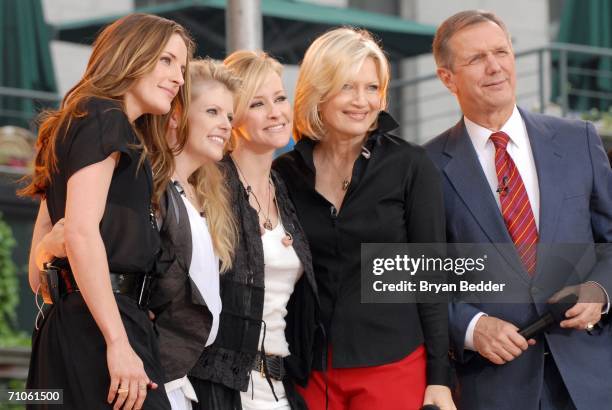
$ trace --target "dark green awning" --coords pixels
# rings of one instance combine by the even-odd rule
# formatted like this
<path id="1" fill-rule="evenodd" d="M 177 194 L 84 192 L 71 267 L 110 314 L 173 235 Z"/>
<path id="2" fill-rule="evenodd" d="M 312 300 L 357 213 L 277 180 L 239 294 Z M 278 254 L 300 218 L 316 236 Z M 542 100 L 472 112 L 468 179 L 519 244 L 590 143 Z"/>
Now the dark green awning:
<path id="1" fill-rule="evenodd" d="M 572 52 L 568 54 L 568 68 L 569 108 L 578 111 L 585 111 L 595 108 L 606 111 L 612 104 L 612 58 L 593 54 Z M 558 42 L 604 48 L 612 48 L 612 3 L 608 0 L 591 0 L 587 1 L 575 0 L 565 0 L 559 29 Z M 555 70 L 553 78 L 552 95 L 554 101 L 559 95 L 559 81 L 558 70 L 560 62 L 559 53 L 553 53 L 553 66 Z"/>
<path id="2" fill-rule="evenodd" d="M 40 0 L 1 0 L 0 5 L 0 55 L 2 59 L 0 66 L 0 87 L 13 89 L 55 92 L 56 88 L 51 57 L 49 49 L 49 38 Z M 16 125 L 27 128 L 30 120 L 35 114 L 38 102 L 28 98 L 13 96 L 8 96 L 0 94 L 0 125 Z"/>
<path id="3" fill-rule="evenodd" d="M 414 22 L 392 16 L 368 12 L 356 9 L 331 7 L 290 0 L 262 0 L 261 5 L 263 19 L 264 49 L 285 63 L 298 63 L 309 45 L 317 36 L 335 26 L 348 25 L 367 29 L 373 32 L 382 42 L 391 59 L 397 59 L 430 52 L 435 27 Z M 197 54 L 221 58 L 225 57 L 225 0 L 180 0 L 173 3 L 140 8 L 134 11 L 160 15 L 174 20 L 184 25 L 194 36 L 198 45 Z M 115 15 L 101 18 L 62 24 L 55 27 L 58 40 L 83 43 L 91 43 L 100 29 L 121 16 Z"/>

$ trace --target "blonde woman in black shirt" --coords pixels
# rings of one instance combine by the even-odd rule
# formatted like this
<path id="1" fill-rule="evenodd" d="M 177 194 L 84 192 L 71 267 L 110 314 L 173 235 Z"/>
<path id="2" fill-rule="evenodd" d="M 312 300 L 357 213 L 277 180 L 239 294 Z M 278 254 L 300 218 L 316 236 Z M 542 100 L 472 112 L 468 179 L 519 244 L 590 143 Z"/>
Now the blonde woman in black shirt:
<path id="1" fill-rule="evenodd" d="M 368 32 L 340 27 L 316 39 L 307 51 L 301 65 L 296 88 L 294 112 L 294 137 L 298 141 L 293 151 L 276 160 L 275 168 L 283 176 L 309 241 L 313 256 L 313 265 L 321 298 L 322 319 L 329 345 L 319 347 L 322 352 L 329 346 L 328 367 L 323 369 L 324 360 L 318 360 L 319 368 L 312 372 L 307 388 L 300 390 L 311 409 L 323 409 L 329 399 L 329 408 L 361 409 L 414 410 L 425 404 L 435 404 L 444 410 L 455 410 L 450 393 L 450 369 L 448 359 L 447 304 L 361 304 L 360 243 L 445 242 L 444 213 L 440 181 L 433 165 L 423 150 L 389 134 L 398 124 L 384 111 L 389 77 L 388 61 Z"/>

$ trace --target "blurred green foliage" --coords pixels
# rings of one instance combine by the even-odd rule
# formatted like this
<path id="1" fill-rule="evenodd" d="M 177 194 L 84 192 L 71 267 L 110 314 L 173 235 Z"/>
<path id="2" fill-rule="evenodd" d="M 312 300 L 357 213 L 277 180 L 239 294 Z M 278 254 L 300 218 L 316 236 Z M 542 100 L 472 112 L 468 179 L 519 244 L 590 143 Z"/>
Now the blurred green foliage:
<path id="1" fill-rule="evenodd" d="M 19 286 L 17 274 L 17 268 L 12 258 L 12 252 L 16 244 L 11 228 L 4 220 L 0 212 L 0 347 L 30 346 L 30 337 L 23 332 L 16 330 L 16 308 L 19 302 Z"/>

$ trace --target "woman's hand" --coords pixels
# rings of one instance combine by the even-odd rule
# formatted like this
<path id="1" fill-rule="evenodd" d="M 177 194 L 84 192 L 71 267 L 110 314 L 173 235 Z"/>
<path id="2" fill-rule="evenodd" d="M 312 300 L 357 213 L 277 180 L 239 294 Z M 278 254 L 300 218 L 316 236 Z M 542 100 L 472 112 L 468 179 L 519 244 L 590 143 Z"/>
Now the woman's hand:
<path id="1" fill-rule="evenodd" d="M 66 258 L 66 252 L 64 232 L 64 217 L 57 222 L 49 232 L 45 234 L 36 247 L 35 254 L 36 263 L 39 269 L 42 269 L 45 262 L 48 262 L 55 257 L 58 258 Z"/>
<path id="2" fill-rule="evenodd" d="M 440 385 L 428 385 L 426 389 L 424 398 L 423 405 L 432 404 L 438 406 L 442 410 L 456 410 L 452 397 L 450 389 L 446 386 Z"/>
<path id="3" fill-rule="evenodd" d="M 109 403 L 114 402 L 113 409 L 133 410 L 142 408 L 147 392 L 147 385 L 150 381 L 144 369 L 143 363 L 130 345 L 111 284 L 107 255 L 100 231 L 100 224 L 105 211 L 108 191 L 114 170 L 119 158 L 119 153 L 115 152 L 103 161 L 90 165 L 75 172 L 68 180 L 67 187 L 65 217 L 65 234 L 66 249 L 73 275 L 85 302 L 105 340 L 108 370 L 111 382 L 107 398 Z"/>
<path id="4" fill-rule="evenodd" d="M 154 389 L 158 388 L 157 384 L 151 382 L 144 369 L 142 361 L 132 348 L 126 338 L 107 344 L 107 363 L 111 380 L 109 392 L 107 400 L 110 403 L 114 402 L 113 410 L 137 410 L 142 408 L 147 392 L 148 387 Z"/>

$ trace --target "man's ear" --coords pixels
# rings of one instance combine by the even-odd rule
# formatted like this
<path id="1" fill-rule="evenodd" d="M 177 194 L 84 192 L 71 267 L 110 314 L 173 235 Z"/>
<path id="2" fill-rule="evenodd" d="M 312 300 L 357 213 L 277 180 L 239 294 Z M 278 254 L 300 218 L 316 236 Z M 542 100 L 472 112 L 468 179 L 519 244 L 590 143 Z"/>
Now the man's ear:
<path id="1" fill-rule="evenodd" d="M 454 81 L 454 77 L 452 72 L 450 69 L 442 67 L 438 67 L 436 71 L 437 75 L 442 82 L 445 86 L 451 93 L 456 95 L 456 87 Z"/>

